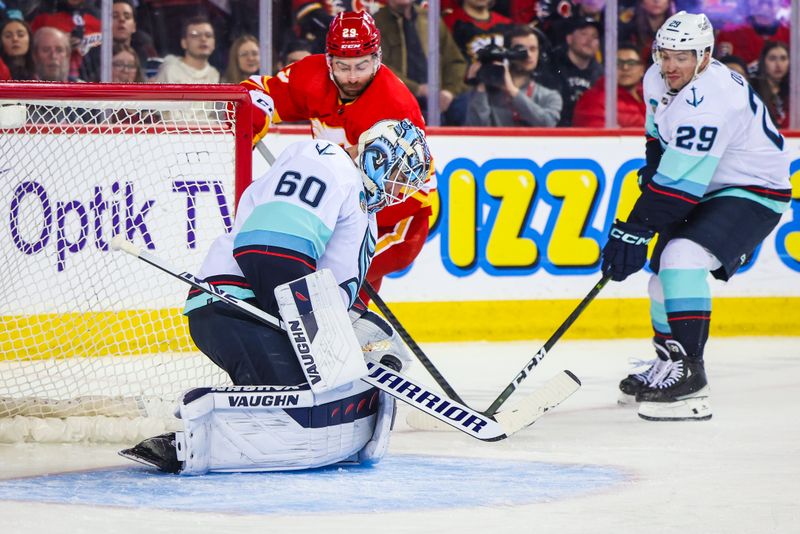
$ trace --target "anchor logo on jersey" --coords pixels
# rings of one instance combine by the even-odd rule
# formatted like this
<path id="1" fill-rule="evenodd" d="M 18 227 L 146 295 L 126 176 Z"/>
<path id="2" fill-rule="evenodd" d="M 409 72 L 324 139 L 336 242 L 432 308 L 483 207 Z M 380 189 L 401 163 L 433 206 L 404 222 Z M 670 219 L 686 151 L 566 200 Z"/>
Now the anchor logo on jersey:
<path id="1" fill-rule="evenodd" d="M 691 102 L 689 99 L 686 99 L 686 102 L 694 107 L 698 107 L 703 101 L 704 97 L 701 96 L 699 100 L 697 99 L 696 92 L 696 88 L 692 86 L 691 90 L 693 95 L 693 98 Z"/>

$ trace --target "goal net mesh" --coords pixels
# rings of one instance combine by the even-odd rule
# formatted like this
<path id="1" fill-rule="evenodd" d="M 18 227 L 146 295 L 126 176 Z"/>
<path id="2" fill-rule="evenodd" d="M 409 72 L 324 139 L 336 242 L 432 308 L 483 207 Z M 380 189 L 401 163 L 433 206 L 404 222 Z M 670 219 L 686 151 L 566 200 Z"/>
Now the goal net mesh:
<path id="1" fill-rule="evenodd" d="M 196 271 L 212 240 L 232 225 L 237 174 L 236 104 L 223 99 L 203 100 L 186 90 L 180 101 L 170 93 L 153 102 L 106 94 L 102 98 L 74 89 L 57 100 L 39 95 L 23 98 L 0 97 L 0 213 L 2 260 L 0 287 L 0 441 L 62 441 L 87 440 L 126 441 L 177 422 L 170 416 L 178 396 L 188 388 L 229 384 L 228 376 L 197 351 L 190 338 L 182 307 L 188 286 L 125 254 L 109 250 L 111 237 L 120 234 L 182 270 Z M 249 145 L 249 136 L 238 136 Z"/>

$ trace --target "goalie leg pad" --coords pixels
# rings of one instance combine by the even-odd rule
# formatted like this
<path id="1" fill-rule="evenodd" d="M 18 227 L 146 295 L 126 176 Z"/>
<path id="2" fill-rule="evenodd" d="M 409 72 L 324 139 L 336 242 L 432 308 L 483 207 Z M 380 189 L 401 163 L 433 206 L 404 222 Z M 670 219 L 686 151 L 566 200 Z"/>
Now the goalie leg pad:
<path id="1" fill-rule="evenodd" d="M 396 414 L 396 400 L 386 393 L 381 391 L 379 394 L 377 415 L 374 432 L 371 438 L 364 447 L 358 454 L 358 462 L 365 465 L 375 465 L 382 459 L 388 448 L 390 435 L 393 428 Z"/>
<path id="2" fill-rule="evenodd" d="M 314 393 L 322 393 L 361 378 L 368 373 L 361 351 L 361 347 L 352 327 L 340 290 L 330 270 L 322 269 L 311 274 L 275 288 L 275 296 L 293 348 L 300 362 L 307 380 Z"/>
<path id="3" fill-rule="evenodd" d="M 378 408 L 378 391 L 362 381 L 356 381 L 317 397 L 308 387 L 258 386 L 218 388 L 202 388 L 188 391 L 181 403 L 180 412 L 186 428 L 175 436 L 179 459 L 183 464 L 181 474 L 196 475 L 213 472 L 276 471 L 307 469 L 334 464 L 357 454 L 374 437 Z"/>

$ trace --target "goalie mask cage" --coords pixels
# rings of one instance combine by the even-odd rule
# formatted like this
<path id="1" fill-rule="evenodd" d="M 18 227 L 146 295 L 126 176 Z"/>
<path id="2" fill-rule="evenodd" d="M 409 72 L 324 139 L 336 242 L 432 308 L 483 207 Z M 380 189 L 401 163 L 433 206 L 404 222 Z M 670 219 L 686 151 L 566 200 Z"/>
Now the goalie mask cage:
<path id="1" fill-rule="evenodd" d="M 203 356 L 191 342 L 182 308 L 187 286 L 109 248 L 109 241 L 117 233 L 187 270 L 198 268 L 213 238 L 230 229 L 236 200 L 251 179 L 251 114 L 248 92 L 235 85 L 163 85 L 0 83 L 0 213 L 2 260 L 0 284 L 0 441 L 131 441 L 169 429 L 177 422 L 171 414 L 180 393 L 191 387 L 229 384 L 228 376 Z"/>

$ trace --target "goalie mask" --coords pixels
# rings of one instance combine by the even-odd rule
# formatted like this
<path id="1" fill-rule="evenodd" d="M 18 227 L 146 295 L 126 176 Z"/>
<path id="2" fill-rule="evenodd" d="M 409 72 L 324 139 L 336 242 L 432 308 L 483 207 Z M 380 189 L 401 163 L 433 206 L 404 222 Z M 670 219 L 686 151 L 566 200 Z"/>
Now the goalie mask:
<path id="1" fill-rule="evenodd" d="M 431 157 L 424 133 L 407 119 L 400 120 L 385 120 L 378 122 L 360 136 L 358 144 L 357 164 L 361 171 L 367 197 L 367 210 L 373 213 L 385 207 L 400 203 L 420 189 L 432 171 Z"/>

